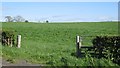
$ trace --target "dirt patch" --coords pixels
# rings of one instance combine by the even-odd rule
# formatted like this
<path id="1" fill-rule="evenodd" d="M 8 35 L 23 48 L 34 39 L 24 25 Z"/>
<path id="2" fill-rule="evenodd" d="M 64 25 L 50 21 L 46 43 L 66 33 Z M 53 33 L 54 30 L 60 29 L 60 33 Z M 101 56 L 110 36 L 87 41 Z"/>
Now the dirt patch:
<path id="1" fill-rule="evenodd" d="M 25 60 L 20 60 L 14 63 L 12 63 L 4 59 L 2 59 L 2 66 L 43 66 L 39 64 L 36 64 L 30 63 Z"/>

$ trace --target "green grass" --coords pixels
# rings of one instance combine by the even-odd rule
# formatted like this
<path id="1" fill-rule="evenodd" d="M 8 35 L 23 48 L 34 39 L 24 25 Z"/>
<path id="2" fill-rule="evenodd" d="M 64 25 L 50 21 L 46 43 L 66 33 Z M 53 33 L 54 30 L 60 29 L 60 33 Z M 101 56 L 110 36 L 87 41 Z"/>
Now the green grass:
<path id="1" fill-rule="evenodd" d="M 16 34 L 15 32 L 16 35 L 21 34 L 22 36 L 22 44 L 21 48 L 12 47 L 4 46 L 2 47 L 2 51 L 3 55 L 2 56 L 7 59 L 21 60 L 22 59 L 26 60 L 33 63 L 38 63 L 44 65 L 61 66 L 65 65 L 74 66 L 84 66 L 89 65 L 93 63 L 94 63 L 93 66 L 104 66 L 117 65 L 111 62 L 107 62 L 110 60 L 104 59 L 88 58 L 87 62 L 86 63 L 86 58 L 77 58 L 74 56 L 70 56 L 72 55 L 70 54 L 75 52 L 76 45 L 75 47 L 75 39 L 76 35 L 83 36 L 82 38 L 83 40 L 83 45 L 92 45 L 92 43 L 91 42 L 94 37 L 98 35 L 102 36 L 111 35 L 118 35 L 118 23 L 116 22 L 97 22 L 91 23 L 87 22 L 85 23 L 48 23 L 40 23 L 42 24 L 34 23 L 3 23 L 2 25 L 2 29 L 5 30 L 15 30 Z M 92 63 L 88 61 L 92 59 Z M 92 37 L 87 37 L 89 36 L 94 36 Z"/>

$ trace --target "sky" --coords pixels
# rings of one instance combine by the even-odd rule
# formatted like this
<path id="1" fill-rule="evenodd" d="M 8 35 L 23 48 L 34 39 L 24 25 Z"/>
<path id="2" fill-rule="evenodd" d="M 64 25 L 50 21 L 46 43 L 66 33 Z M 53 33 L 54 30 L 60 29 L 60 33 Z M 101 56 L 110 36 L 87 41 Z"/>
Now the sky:
<path id="1" fill-rule="evenodd" d="M 22 16 L 24 18 L 29 21 L 36 22 L 43 22 L 47 20 L 51 22 L 85 22 L 89 21 L 87 22 L 96 21 L 114 21 L 118 20 L 118 2 L 2 2 L 2 9 L 0 9 L 2 14 L 1 18 L 3 22 L 5 20 L 4 17 L 6 16 L 10 16 L 14 17 L 18 15 Z"/>
<path id="2" fill-rule="evenodd" d="M 118 2 L 120 0 L 0 0 L 3 2 Z"/>

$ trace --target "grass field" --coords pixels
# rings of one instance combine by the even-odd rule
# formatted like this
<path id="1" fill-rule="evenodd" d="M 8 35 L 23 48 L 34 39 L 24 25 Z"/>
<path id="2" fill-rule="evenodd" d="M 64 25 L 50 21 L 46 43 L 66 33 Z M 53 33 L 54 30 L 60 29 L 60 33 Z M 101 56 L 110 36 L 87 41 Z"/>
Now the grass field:
<path id="1" fill-rule="evenodd" d="M 83 45 L 87 45 L 88 46 L 93 44 L 91 42 L 93 38 L 98 35 L 102 36 L 111 35 L 118 35 L 118 23 L 116 22 L 97 22 L 89 23 L 91 22 L 86 22 L 84 23 L 39 23 L 41 24 L 35 23 L 3 23 L 2 25 L 2 29 L 5 30 L 14 30 L 16 35 L 21 34 L 22 36 L 22 44 L 21 48 L 12 47 L 4 46 L 2 48 L 2 56 L 12 62 L 14 62 L 18 60 L 25 60 L 29 62 L 42 64 L 43 65 L 61 66 L 67 65 L 70 66 L 84 66 L 88 65 L 95 66 L 116 66 L 116 64 L 112 63 L 110 60 L 102 58 L 103 59 L 99 59 L 86 56 L 85 58 L 77 58 L 75 57 L 70 54 L 75 52 L 76 45 L 75 47 L 75 39 L 76 35 L 82 36 L 83 41 Z M 92 36 L 94 37 L 90 37 L 91 36 Z"/>

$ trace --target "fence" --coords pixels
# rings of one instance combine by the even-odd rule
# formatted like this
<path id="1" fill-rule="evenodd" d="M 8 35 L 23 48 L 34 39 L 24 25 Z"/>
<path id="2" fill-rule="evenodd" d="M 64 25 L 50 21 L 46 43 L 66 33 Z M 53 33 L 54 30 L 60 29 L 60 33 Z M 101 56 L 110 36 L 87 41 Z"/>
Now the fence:
<path id="1" fill-rule="evenodd" d="M 82 38 L 85 37 L 83 38 L 88 37 L 94 37 L 92 39 L 96 37 L 94 36 L 76 36 L 76 55 L 77 57 L 81 57 L 84 56 L 84 55 L 86 51 L 90 53 L 88 54 L 92 54 L 90 55 L 95 56 L 99 58 L 103 57 L 105 57 L 103 56 L 107 54 L 106 50 L 104 50 L 104 47 L 98 47 L 97 45 L 97 47 L 93 45 L 87 46 L 82 44 L 83 40 Z M 120 46 L 113 46 L 116 48 L 120 49 Z M 92 42 L 92 41 L 91 40 L 91 42 Z"/>
<path id="2" fill-rule="evenodd" d="M 2 34 L 2 38 L 1 39 L 2 45 L 7 45 L 11 47 L 14 45 L 14 41 L 16 41 L 11 37 L 5 37 L 7 36 Z M 17 38 L 16 46 L 19 48 L 21 47 L 21 35 L 18 35 Z"/>

